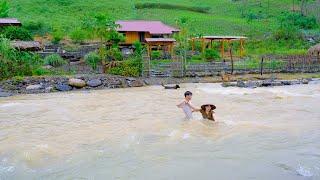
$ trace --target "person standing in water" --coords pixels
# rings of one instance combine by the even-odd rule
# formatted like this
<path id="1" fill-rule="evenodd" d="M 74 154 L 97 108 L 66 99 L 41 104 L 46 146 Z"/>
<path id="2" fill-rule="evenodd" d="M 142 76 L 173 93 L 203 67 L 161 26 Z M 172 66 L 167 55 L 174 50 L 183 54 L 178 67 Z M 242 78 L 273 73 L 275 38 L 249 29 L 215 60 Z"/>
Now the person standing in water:
<path id="1" fill-rule="evenodd" d="M 192 113 L 196 111 L 200 111 L 200 109 L 195 108 L 191 103 L 192 96 L 192 92 L 188 91 L 187 90 L 184 94 L 185 99 L 181 103 L 177 105 L 178 108 L 182 108 L 185 114 L 187 119 L 193 119 Z"/>

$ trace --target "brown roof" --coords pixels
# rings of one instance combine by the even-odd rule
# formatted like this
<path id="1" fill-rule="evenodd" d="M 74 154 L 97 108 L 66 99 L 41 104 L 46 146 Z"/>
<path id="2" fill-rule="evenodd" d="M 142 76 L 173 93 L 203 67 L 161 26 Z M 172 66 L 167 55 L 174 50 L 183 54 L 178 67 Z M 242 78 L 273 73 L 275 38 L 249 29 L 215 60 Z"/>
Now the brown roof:
<path id="1" fill-rule="evenodd" d="M 116 30 L 120 31 L 125 32 L 131 31 L 129 32 L 148 32 L 151 34 L 172 34 L 173 32 L 177 32 L 180 30 L 173 27 L 169 26 L 165 24 L 160 21 L 152 21 L 136 20 L 133 20 L 129 21 L 116 21 L 116 24 L 118 24 L 121 26 Z"/>
<path id="2" fill-rule="evenodd" d="M 21 25 L 21 22 L 18 20 L 14 18 L 0 18 L 0 26 L 16 25 Z"/>
<path id="3" fill-rule="evenodd" d="M 145 38 L 145 41 L 148 42 L 176 42 L 176 40 L 172 38 Z"/>

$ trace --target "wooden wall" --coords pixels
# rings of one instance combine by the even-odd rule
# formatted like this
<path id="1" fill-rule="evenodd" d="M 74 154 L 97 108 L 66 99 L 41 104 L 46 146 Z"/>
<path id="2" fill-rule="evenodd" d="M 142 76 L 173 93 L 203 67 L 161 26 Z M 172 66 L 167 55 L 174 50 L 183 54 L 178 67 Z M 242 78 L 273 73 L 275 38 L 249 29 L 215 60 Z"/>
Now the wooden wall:
<path id="1" fill-rule="evenodd" d="M 128 44 L 132 44 L 136 41 L 139 41 L 140 37 L 139 39 L 139 33 L 137 32 L 125 32 L 126 39 L 125 43 Z M 151 37 L 150 33 L 145 33 L 145 38 L 149 38 Z"/>

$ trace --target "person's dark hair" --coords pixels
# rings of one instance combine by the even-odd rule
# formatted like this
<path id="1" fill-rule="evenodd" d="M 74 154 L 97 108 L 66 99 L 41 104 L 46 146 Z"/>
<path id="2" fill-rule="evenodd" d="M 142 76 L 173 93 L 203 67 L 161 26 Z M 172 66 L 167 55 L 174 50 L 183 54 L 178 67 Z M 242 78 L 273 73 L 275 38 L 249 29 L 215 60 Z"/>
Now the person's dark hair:
<path id="1" fill-rule="evenodd" d="M 184 94 L 185 97 L 193 94 L 191 93 L 193 92 L 188 91 L 187 90 Z"/>

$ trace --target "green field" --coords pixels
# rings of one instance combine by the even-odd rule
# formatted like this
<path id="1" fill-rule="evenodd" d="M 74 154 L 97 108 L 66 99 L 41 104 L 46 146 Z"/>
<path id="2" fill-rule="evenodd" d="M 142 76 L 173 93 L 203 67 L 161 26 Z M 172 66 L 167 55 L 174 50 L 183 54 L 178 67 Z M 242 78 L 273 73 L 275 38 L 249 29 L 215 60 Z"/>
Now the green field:
<path id="1" fill-rule="evenodd" d="M 41 29 L 38 33 L 43 35 L 56 29 L 62 30 L 65 36 L 77 27 L 81 27 L 82 20 L 86 17 L 94 16 L 96 14 L 106 14 L 116 20 L 138 19 L 155 20 L 160 20 L 170 25 L 177 26 L 177 19 L 188 18 L 187 28 L 189 32 L 193 34 L 212 35 L 241 35 L 249 37 L 249 41 L 247 48 L 247 55 L 266 54 L 298 54 L 305 53 L 308 48 L 316 42 L 311 43 L 302 41 L 293 40 L 277 41 L 269 37 L 279 28 L 280 24 L 279 20 L 282 12 L 288 12 L 299 7 L 299 0 L 294 5 L 292 0 L 194 0 L 185 1 L 181 0 L 159 0 L 155 1 L 141 0 L 119 0 L 115 1 L 107 0 L 96 0 L 92 1 L 82 0 L 10 0 L 10 16 L 19 18 L 25 24 L 41 24 Z M 185 10 L 152 8 L 136 9 L 135 3 L 147 3 L 145 2 L 162 3 L 192 7 L 205 7 L 210 8 L 209 13 L 202 13 Z M 308 35 L 320 34 L 319 26 L 310 30 L 300 29 L 301 32 Z M 308 16 L 314 16 L 319 15 L 319 11 L 316 15 L 310 11 Z"/>

